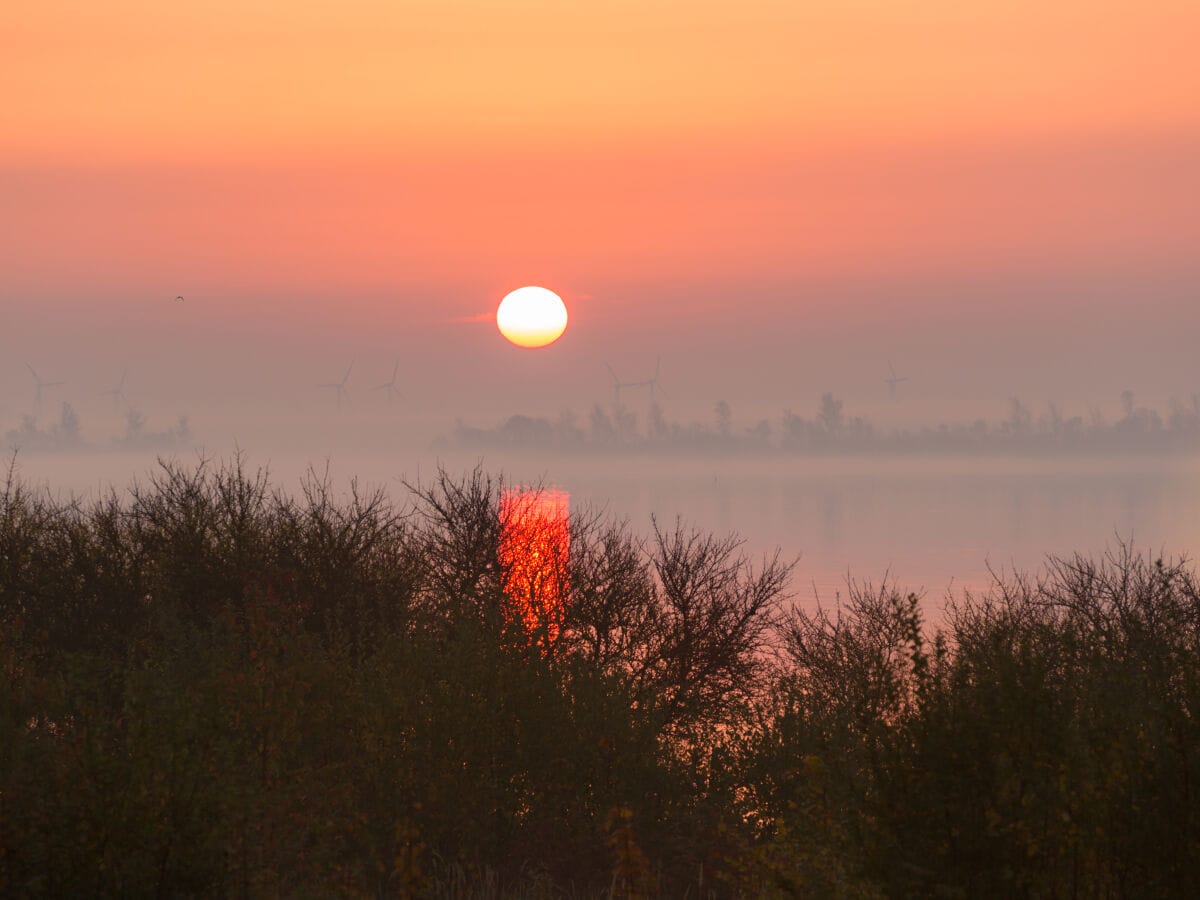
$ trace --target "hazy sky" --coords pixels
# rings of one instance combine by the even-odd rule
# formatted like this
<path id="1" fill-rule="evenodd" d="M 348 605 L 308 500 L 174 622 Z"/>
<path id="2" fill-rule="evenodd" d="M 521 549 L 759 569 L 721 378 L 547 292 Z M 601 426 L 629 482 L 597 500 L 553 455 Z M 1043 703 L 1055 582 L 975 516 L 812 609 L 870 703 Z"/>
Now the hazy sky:
<path id="1" fill-rule="evenodd" d="M 311 384 L 337 379 L 352 358 L 361 389 L 385 380 L 399 357 L 409 410 L 432 418 L 551 411 L 608 397 L 603 361 L 643 378 L 662 355 L 664 384 L 679 415 L 701 414 L 723 395 L 739 410 L 806 408 L 827 388 L 883 418 L 887 356 L 912 377 L 906 410 L 919 419 L 995 413 L 1009 394 L 1081 404 L 1133 387 L 1154 401 L 1200 389 L 1200 90 L 1195 51 L 1200 5 L 1191 0 L 921 0 L 797 0 L 565 3 L 559 0 L 271 1 L 25 3 L 6 10 L 0 48 L 0 424 L 10 421 L 30 390 L 26 359 L 90 398 L 130 367 L 130 389 L 150 407 L 297 415 L 321 402 Z M 562 293 L 573 319 L 565 338 L 545 351 L 516 351 L 479 321 L 510 288 L 538 282 Z"/>

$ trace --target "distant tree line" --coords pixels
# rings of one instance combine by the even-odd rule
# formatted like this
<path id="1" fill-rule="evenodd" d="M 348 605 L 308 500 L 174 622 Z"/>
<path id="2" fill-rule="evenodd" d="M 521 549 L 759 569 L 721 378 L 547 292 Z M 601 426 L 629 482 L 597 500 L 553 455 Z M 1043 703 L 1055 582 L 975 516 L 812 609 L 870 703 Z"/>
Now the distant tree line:
<path id="1" fill-rule="evenodd" d="M 85 439 L 78 414 L 68 402 L 61 405 L 59 419 L 42 428 L 37 417 L 31 414 L 24 414 L 18 427 L 5 432 L 5 440 L 9 448 L 26 452 L 76 452 L 101 448 Z M 113 449 L 135 451 L 166 451 L 180 449 L 190 449 L 193 445 L 193 437 L 187 416 L 180 416 L 174 425 L 158 431 L 147 430 L 145 416 L 138 409 L 129 409 L 125 416 L 125 430 L 123 434 L 112 439 L 107 446 Z"/>
<path id="2" fill-rule="evenodd" d="M 651 403 L 641 424 L 636 413 L 626 407 L 594 405 L 586 421 L 567 410 L 554 419 L 517 414 L 492 427 L 474 426 L 458 421 L 447 442 L 464 449 L 498 448 L 736 453 L 787 453 L 1050 452 L 1068 450 L 1200 450 L 1200 393 L 1185 401 L 1173 399 L 1166 413 L 1136 403 L 1132 391 L 1121 394 L 1121 416 L 1110 421 L 1095 407 L 1085 415 L 1068 416 L 1052 402 L 1038 415 L 1018 398 L 1010 398 L 1004 419 L 910 428 L 880 428 L 864 417 L 847 414 L 843 401 L 830 392 L 822 395 L 815 413 L 809 418 L 786 409 L 777 420 L 761 418 L 748 425 L 735 426 L 732 406 L 724 400 L 715 403 L 711 422 L 669 422 L 659 404 Z"/>
<path id="3" fill-rule="evenodd" d="M 917 598 L 890 587 L 853 586 L 836 610 L 798 610 L 787 603 L 789 565 L 775 557 L 752 562 L 734 539 L 656 526 L 646 539 L 584 513 L 573 518 L 561 616 L 552 629 L 511 614 L 500 556 L 500 483 L 481 472 L 411 486 L 403 504 L 353 486 L 342 495 L 317 475 L 291 496 L 238 463 L 162 468 L 149 482 L 89 503 L 59 499 L 27 487 L 11 472 L 0 493 L 0 893 L 8 896 L 767 897 L 1200 896 L 1200 592 L 1191 567 L 1122 550 L 1102 559 L 1055 559 L 1041 576 L 1002 580 L 983 596 L 959 596 L 937 630 L 926 626 Z"/>

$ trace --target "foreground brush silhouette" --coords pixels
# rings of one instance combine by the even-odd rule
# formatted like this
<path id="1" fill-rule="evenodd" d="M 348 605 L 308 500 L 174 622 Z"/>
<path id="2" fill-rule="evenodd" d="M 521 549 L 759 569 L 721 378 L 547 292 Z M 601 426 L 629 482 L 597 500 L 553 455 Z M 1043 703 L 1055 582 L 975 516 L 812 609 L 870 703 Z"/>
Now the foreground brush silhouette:
<path id="1" fill-rule="evenodd" d="M 1189 565 L 1146 558 L 1125 547 L 1102 559 L 1051 559 L 1042 575 L 998 581 L 987 595 L 958 597 L 934 633 L 924 624 L 917 598 L 894 589 L 853 586 L 837 611 L 809 613 L 787 604 L 789 566 L 777 558 L 749 561 L 736 540 L 655 526 L 644 540 L 620 525 L 575 515 L 553 623 L 514 613 L 499 555 L 501 483 L 480 471 L 409 487 L 403 503 L 313 476 L 291 497 L 239 461 L 162 466 L 148 482 L 92 503 L 61 500 L 24 485 L 11 468 L 0 498 L 0 893 L 11 895 L 457 896 L 1185 896 L 1200 893 L 1200 593 Z"/>

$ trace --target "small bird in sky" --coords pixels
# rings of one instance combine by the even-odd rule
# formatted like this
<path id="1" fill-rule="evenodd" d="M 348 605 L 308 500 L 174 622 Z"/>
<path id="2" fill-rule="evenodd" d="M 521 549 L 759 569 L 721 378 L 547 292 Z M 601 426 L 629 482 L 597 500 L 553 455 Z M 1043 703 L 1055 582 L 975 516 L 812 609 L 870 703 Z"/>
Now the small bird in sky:
<path id="1" fill-rule="evenodd" d="M 178 295 L 174 297 L 174 301 L 176 302 L 180 302 L 184 301 L 184 297 L 182 295 Z"/>

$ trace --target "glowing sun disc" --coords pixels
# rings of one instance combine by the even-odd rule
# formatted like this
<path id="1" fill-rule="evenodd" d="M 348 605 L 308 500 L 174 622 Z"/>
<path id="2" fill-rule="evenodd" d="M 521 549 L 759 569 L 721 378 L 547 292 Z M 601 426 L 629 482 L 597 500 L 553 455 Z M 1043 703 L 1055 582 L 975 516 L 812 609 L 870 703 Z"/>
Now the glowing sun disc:
<path id="1" fill-rule="evenodd" d="M 501 300 L 496 313 L 497 326 L 501 334 L 515 345 L 527 348 L 537 348 L 547 346 L 559 338 L 566 329 L 568 318 L 566 307 L 561 298 L 552 291 L 536 286 L 525 286 L 512 291 Z"/>

